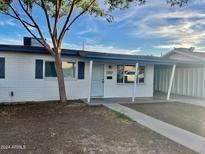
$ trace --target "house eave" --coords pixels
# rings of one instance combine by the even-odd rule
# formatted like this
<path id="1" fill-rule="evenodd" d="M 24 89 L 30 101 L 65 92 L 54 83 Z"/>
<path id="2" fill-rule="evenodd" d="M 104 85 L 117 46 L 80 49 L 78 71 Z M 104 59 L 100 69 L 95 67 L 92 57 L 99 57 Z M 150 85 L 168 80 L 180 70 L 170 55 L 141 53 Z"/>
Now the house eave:
<path id="1" fill-rule="evenodd" d="M 203 62 L 201 61 L 182 61 L 169 59 L 161 57 L 150 56 L 138 55 L 118 54 L 112 53 L 102 53 L 90 51 L 77 50 L 71 49 L 62 49 L 62 56 L 73 56 L 82 58 L 87 60 L 102 61 L 109 63 L 109 62 L 114 63 L 128 63 L 133 64 L 137 62 L 144 64 L 151 64 L 164 65 L 183 64 L 203 64 Z M 26 46 L 16 45 L 0 45 L 0 52 L 19 53 L 38 54 L 49 54 L 49 53 L 45 48 L 41 47 Z"/>

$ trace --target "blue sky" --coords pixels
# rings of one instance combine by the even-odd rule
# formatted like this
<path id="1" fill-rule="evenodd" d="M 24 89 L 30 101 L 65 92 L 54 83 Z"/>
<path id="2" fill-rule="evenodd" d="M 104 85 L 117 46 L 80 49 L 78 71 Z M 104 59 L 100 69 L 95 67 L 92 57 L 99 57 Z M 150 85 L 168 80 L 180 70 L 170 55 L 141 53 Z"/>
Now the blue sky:
<path id="1" fill-rule="evenodd" d="M 177 7 L 172 7 L 166 4 L 166 0 L 148 0 L 146 5 L 142 6 L 138 6 L 134 5 L 125 11 L 117 11 L 113 12 L 115 20 L 111 23 L 106 22 L 104 19 L 87 16 L 83 16 L 72 28 L 65 37 L 63 47 L 68 48 L 82 49 L 83 39 L 85 42 L 85 50 L 89 50 L 103 52 L 115 52 L 133 54 L 159 55 L 168 51 L 175 47 L 195 47 L 197 51 L 205 51 L 205 0 L 192 0 L 185 6 L 181 8 Z M 29 36 L 29 33 L 16 21 L 6 16 L 0 15 L 0 44 L 22 44 L 23 36 Z M 40 10 L 34 10 L 36 15 L 35 18 L 40 22 L 44 32 L 47 37 L 49 37 L 46 24 L 42 22 L 44 19 L 39 11 Z"/>

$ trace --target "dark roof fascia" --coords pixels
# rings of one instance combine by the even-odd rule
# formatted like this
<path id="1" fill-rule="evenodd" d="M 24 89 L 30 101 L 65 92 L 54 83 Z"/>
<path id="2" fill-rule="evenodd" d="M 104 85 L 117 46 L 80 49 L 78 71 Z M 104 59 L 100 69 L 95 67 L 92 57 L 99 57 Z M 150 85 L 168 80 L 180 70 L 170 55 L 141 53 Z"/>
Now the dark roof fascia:
<path id="1" fill-rule="evenodd" d="M 131 55 L 113 54 L 91 52 L 87 53 L 87 54 L 85 53 L 81 54 L 80 52 L 80 55 L 85 57 L 86 58 L 90 60 L 106 61 L 115 62 L 120 61 L 120 62 L 137 63 L 135 62 L 150 64 L 158 64 L 165 65 L 182 64 L 204 64 L 203 62 L 195 61 L 183 61 L 168 59 L 163 58 L 159 57 L 149 56 L 143 56 Z"/>
<path id="2" fill-rule="evenodd" d="M 151 56 L 131 55 L 120 54 L 108 53 L 102 53 L 98 52 L 86 51 L 70 49 L 62 49 L 62 56 L 73 56 L 78 57 L 89 60 L 103 61 L 110 62 L 116 62 L 133 63 L 140 62 L 138 63 L 155 64 L 167 65 L 180 64 L 203 64 L 203 63 L 199 61 L 183 61 L 168 59 L 160 57 Z M 45 54 L 49 54 L 49 53 L 45 48 L 41 47 L 24 46 L 16 45 L 0 45 L 0 52 L 4 52 L 23 53 L 28 53 Z"/>
<path id="3" fill-rule="evenodd" d="M 0 45 L 0 52 L 5 52 L 20 53 L 25 53 L 40 54 L 50 54 L 48 50 L 47 50 L 43 47 L 36 47 L 28 46 L 12 45 Z M 79 56 L 78 52 L 80 51 L 78 50 L 74 50 L 62 49 L 62 55 L 68 56 L 73 55 Z"/>
<path id="4" fill-rule="evenodd" d="M 116 63 L 121 64 L 119 63 L 134 64 L 138 63 L 143 64 L 152 64 L 167 65 L 172 65 L 176 63 L 173 62 L 162 62 L 158 61 L 144 60 L 137 59 L 133 60 L 132 58 L 132 60 L 128 59 L 119 59 L 115 58 L 117 59 L 111 58 L 98 58 L 94 57 L 96 58 L 91 58 L 85 57 L 84 59 L 88 60 L 92 60 L 98 62 L 105 62 L 112 63 Z"/>

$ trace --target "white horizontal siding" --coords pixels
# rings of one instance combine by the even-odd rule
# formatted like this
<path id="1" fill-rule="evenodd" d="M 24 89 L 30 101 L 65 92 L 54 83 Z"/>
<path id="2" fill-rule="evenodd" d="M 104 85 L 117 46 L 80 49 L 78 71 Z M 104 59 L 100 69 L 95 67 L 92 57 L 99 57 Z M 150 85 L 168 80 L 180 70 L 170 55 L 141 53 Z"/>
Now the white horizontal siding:
<path id="1" fill-rule="evenodd" d="M 51 56 L 47 55 L 30 54 L 16 53 L 7 53 L 1 52 L 0 57 L 5 57 L 5 79 L 0 79 L 0 102 L 10 102 L 33 101 L 37 101 L 58 100 L 59 98 L 57 79 L 53 78 L 35 79 L 35 59 L 42 59 L 45 61 L 49 61 L 54 59 Z M 68 99 L 80 99 L 88 97 L 89 81 L 88 83 L 89 77 L 89 63 L 90 62 L 86 61 L 85 66 L 85 80 L 71 79 L 65 79 L 66 92 Z M 117 84 L 117 65 L 110 64 L 114 66 L 113 67 L 113 74 L 111 80 L 107 80 L 105 75 L 104 92 L 104 97 L 132 97 L 133 84 L 125 84 L 123 85 Z M 137 85 L 136 90 L 136 97 L 149 97 L 153 96 L 153 82 L 154 70 L 153 65 L 147 65 L 145 71 L 145 84 Z M 76 58 L 68 59 L 68 61 L 76 61 L 80 60 Z M 11 97 L 10 94 L 12 90 L 15 96 Z"/>
<path id="2" fill-rule="evenodd" d="M 117 65 L 110 64 L 112 67 L 114 73 L 113 74 L 113 78 L 110 80 L 105 79 L 104 92 L 104 96 L 107 97 L 132 97 L 133 93 L 133 84 L 118 84 L 117 81 Z M 135 96 L 138 97 L 152 97 L 153 95 L 154 73 L 154 69 L 153 65 L 146 65 L 145 68 L 145 80 L 144 84 L 137 84 L 136 88 L 136 92 Z M 109 63 L 104 67 L 107 68 L 108 68 Z"/>
<path id="3" fill-rule="evenodd" d="M 58 100 L 59 96 L 57 80 L 56 78 L 35 79 L 35 60 L 38 59 L 49 60 L 53 60 L 52 56 L 46 55 L 31 54 L 11 53 L 4 53 L 0 52 L 0 57 L 5 57 L 5 79 L 0 79 L 0 102 L 8 102 L 13 101 L 11 102 L 24 101 L 37 101 Z M 85 80 L 71 79 L 65 79 L 66 88 L 66 92 L 69 99 L 74 99 L 87 98 L 88 94 L 88 72 L 88 64 L 86 61 L 85 70 Z M 10 92 L 13 91 L 15 96 L 10 97 Z M 73 61 L 78 61 L 78 59 L 67 59 Z"/>

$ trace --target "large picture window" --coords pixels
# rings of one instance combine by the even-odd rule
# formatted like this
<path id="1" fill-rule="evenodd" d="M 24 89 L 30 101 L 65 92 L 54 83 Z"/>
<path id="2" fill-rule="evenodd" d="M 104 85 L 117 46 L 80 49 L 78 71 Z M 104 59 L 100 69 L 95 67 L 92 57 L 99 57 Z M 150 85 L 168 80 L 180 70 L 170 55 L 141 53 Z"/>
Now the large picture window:
<path id="1" fill-rule="evenodd" d="M 135 66 L 133 65 L 118 65 L 117 68 L 117 83 L 134 83 L 135 75 Z M 145 66 L 139 66 L 139 70 L 138 75 L 136 79 L 136 83 L 144 83 L 145 73 Z"/>
<path id="2" fill-rule="evenodd" d="M 62 64 L 62 66 L 64 77 L 68 77 L 75 78 L 76 70 L 76 63 L 74 62 L 69 62 L 63 61 Z M 55 67 L 55 63 L 52 61 L 46 61 L 45 64 L 45 77 L 57 77 L 57 75 Z"/>

